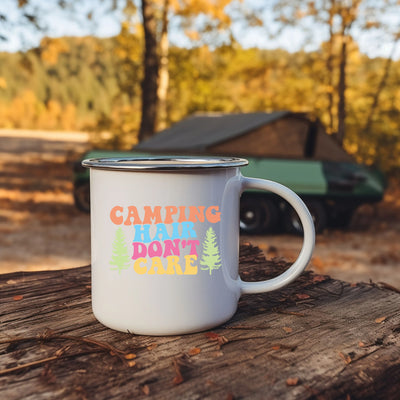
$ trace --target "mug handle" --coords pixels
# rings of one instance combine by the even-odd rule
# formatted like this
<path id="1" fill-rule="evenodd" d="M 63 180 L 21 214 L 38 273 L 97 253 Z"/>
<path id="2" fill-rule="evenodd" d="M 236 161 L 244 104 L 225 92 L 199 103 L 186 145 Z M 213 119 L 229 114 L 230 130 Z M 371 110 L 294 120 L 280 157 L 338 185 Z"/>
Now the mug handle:
<path id="1" fill-rule="evenodd" d="M 297 259 L 287 271 L 276 277 L 269 280 L 254 282 L 246 282 L 239 279 L 241 294 L 252 294 L 272 291 L 280 288 L 288 284 L 297 278 L 301 274 L 308 264 L 311 258 L 314 249 L 315 241 L 315 232 L 313 220 L 309 211 L 298 195 L 291 190 L 281 184 L 268 180 L 245 177 L 241 176 L 241 193 L 246 189 L 259 189 L 272 192 L 282 197 L 294 208 L 298 215 L 302 224 L 304 236 L 302 248 L 300 253 Z"/>

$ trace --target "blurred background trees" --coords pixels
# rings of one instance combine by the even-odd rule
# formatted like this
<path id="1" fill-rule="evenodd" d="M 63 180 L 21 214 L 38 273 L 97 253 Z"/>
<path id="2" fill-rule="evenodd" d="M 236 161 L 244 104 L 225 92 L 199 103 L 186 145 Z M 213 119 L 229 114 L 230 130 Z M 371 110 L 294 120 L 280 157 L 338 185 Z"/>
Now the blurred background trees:
<path id="1" fill-rule="evenodd" d="M 192 113 L 199 112 L 241 112 L 287 110 L 311 112 L 325 123 L 329 133 L 334 134 L 347 150 L 363 162 L 377 164 L 386 171 L 400 170 L 399 114 L 400 110 L 400 63 L 398 59 L 399 25 L 393 22 L 400 14 L 396 0 L 321 0 L 298 2 L 284 0 L 274 1 L 268 11 L 273 16 L 274 24 L 269 26 L 261 17 L 264 6 L 257 1 L 209 0 L 94 0 L 81 23 L 96 24 L 96 7 L 102 5 L 106 13 L 113 14 L 120 24 L 119 34 L 109 38 L 100 38 L 93 35 L 82 37 L 52 37 L 49 31 L 41 40 L 40 45 L 25 51 L 0 53 L 0 127 L 7 128 L 90 130 L 97 133 L 97 145 L 125 148 Z M 282 49 L 269 50 L 241 43 L 240 32 L 253 29 L 267 44 L 294 27 L 304 31 L 304 42 L 299 50 L 290 52 Z M 359 51 L 359 41 L 362 34 L 380 36 L 391 50 L 386 57 L 372 57 Z M 45 29 L 39 8 L 30 9 L 34 0 L 18 1 L 21 21 L 31 24 L 33 29 Z M 53 1 L 60 11 L 69 13 L 70 18 L 78 18 L 78 1 Z M 6 11 L 0 4 L 0 27 L 11 23 Z M 171 41 L 171 37 L 178 34 L 182 40 Z M 324 40 L 315 41 L 316 34 Z M 6 32 L 2 38 L 8 40 Z"/>

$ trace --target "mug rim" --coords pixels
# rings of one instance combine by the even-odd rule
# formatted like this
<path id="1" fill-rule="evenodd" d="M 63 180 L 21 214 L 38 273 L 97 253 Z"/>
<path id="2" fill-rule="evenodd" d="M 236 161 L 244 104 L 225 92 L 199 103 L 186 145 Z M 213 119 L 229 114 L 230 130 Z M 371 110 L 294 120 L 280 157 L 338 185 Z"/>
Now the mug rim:
<path id="1" fill-rule="evenodd" d="M 123 171 L 133 171 L 137 170 L 144 171 L 165 170 L 188 169 L 219 168 L 241 167 L 248 165 L 248 160 L 243 158 L 234 157 L 196 156 L 156 156 L 152 157 L 146 156 L 144 157 L 107 157 L 86 159 L 81 162 L 83 167 L 88 168 Z"/>

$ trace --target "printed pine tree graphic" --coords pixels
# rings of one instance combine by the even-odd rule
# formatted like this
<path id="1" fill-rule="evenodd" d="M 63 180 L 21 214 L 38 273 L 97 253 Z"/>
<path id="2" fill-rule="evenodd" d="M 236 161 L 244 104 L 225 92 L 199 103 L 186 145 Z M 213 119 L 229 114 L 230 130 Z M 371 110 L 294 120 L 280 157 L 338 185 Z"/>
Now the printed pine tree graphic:
<path id="1" fill-rule="evenodd" d="M 111 270 L 118 270 L 119 274 L 123 269 L 127 269 L 129 267 L 130 259 L 127 248 L 125 240 L 125 236 L 121 227 L 119 227 L 116 232 L 115 237 L 113 244 L 113 254 L 111 259 L 110 264 L 116 266 L 116 268 L 111 268 Z"/>
<path id="2" fill-rule="evenodd" d="M 202 257 L 199 264 L 206 266 L 201 270 L 208 270 L 211 276 L 213 270 L 221 268 L 221 260 L 217 243 L 217 237 L 212 227 L 207 230 L 205 240 L 203 244 L 203 252 Z"/>

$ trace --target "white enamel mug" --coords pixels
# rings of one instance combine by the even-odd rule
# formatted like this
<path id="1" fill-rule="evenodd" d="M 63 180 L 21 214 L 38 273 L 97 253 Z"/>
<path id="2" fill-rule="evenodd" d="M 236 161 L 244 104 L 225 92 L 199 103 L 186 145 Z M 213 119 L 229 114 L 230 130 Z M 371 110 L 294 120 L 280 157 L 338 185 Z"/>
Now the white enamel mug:
<path id="1" fill-rule="evenodd" d="M 315 239 L 314 227 L 311 215 L 299 197 L 285 186 L 271 181 L 242 177 L 240 167 L 248 164 L 247 160 L 238 158 L 194 157 L 154 157 L 150 158 L 108 158 L 84 160 L 81 165 L 90 168 L 92 279 L 92 306 L 95 317 L 106 326 L 120 331 L 149 335 L 168 335 L 189 333 L 208 329 L 219 325 L 230 319 L 236 311 L 239 298 L 242 294 L 267 292 L 281 288 L 297 278 L 306 267 L 312 255 Z M 239 226 L 239 209 L 240 195 L 246 189 L 259 189 L 272 192 L 282 197 L 291 204 L 298 214 L 303 225 L 304 241 L 299 257 L 287 271 L 273 279 L 257 282 L 243 282 L 238 274 Z"/>

